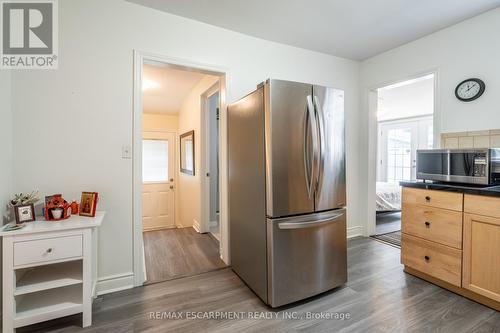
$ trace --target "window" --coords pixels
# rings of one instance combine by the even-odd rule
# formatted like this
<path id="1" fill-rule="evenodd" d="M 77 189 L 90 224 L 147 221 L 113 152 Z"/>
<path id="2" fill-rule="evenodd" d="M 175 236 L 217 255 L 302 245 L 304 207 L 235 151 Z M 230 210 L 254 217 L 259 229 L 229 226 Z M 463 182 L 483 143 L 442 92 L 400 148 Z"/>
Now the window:
<path id="1" fill-rule="evenodd" d="M 165 182 L 169 180 L 168 159 L 168 150 L 169 146 L 167 140 L 143 140 L 142 172 L 143 182 Z"/>

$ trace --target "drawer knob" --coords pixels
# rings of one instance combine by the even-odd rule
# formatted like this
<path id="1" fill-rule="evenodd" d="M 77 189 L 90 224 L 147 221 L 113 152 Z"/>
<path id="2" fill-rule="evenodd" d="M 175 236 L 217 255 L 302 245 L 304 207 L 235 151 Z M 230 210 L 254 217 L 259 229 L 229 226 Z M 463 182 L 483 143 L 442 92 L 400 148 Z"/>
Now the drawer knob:
<path id="1" fill-rule="evenodd" d="M 426 220 L 425 225 L 426 227 L 430 227 L 431 223 L 427 221 Z"/>
<path id="2" fill-rule="evenodd" d="M 426 196 L 425 199 L 426 201 L 430 201 L 431 199 L 431 197 L 430 196 Z"/>
<path id="3" fill-rule="evenodd" d="M 45 251 L 48 253 L 52 253 L 53 249 L 51 248 L 49 248 Z"/>
<path id="4" fill-rule="evenodd" d="M 425 261 L 429 261 L 430 259 L 430 257 L 428 256 L 424 256 Z"/>

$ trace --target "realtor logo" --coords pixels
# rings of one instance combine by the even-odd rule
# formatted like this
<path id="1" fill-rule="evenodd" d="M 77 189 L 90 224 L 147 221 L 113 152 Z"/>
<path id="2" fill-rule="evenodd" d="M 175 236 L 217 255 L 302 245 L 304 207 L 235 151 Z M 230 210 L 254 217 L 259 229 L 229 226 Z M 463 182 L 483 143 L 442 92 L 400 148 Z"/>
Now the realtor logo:
<path id="1" fill-rule="evenodd" d="M 57 69 L 57 0 L 34 0 L 28 1 L 16 0 L 0 0 L 1 10 L 0 16 L 2 21 L 1 28 L 1 57 L 0 68 L 5 69 Z"/>

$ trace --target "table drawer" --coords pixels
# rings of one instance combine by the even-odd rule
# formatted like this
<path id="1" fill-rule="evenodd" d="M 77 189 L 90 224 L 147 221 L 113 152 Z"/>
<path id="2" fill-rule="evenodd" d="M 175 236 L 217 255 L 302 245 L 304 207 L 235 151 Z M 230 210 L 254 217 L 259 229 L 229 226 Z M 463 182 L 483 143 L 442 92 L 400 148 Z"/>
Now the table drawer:
<path id="1" fill-rule="evenodd" d="M 461 287 L 462 253 L 463 251 L 405 234 L 402 234 L 401 262 L 405 265 L 419 271 L 459 287 Z"/>
<path id="2" fill-rule="evenodd" d="M 41 263 L 66 259 L 77 257 L 81 257 L 83 253 L 82 243 L 82 235 L 75 235 L 73 236 L 69 236 L 22 241 L 14 243 L 14 266 L 35 265 Z"/>
<path id="3" fill-rule="evenodd" d="M 405 233 L 459 249 L 462 249 L 462 212 L 456 211 L 452 211 L 433 207 L 421 205 L 405 203 L 402 207 L 402 232 Z"/>
<path id="4" fill-rule="evenodd" d="M 419 189 L 404 187 L 402 193 L 403 193 L 402 202 L 407 203 L 423 205 L 433 207 L 458 211 L 463 211 L 463 194 L 461 193 L 450 192 L 433 190 Z"/>

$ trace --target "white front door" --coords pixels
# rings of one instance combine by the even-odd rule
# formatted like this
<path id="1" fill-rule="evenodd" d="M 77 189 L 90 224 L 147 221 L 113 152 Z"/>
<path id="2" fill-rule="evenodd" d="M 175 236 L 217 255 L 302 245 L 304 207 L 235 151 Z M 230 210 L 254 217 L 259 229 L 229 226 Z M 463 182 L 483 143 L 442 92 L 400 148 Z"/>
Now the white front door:
<path id="1" fill-rule="evenodd" d="M 142 173 L 143 179 L 142 202 L 142 219 L 144 231 L 171 228 L 175 228 L 175 154 L 175 134 L 164 132 L 143 132 L 142 155 Z"/>

